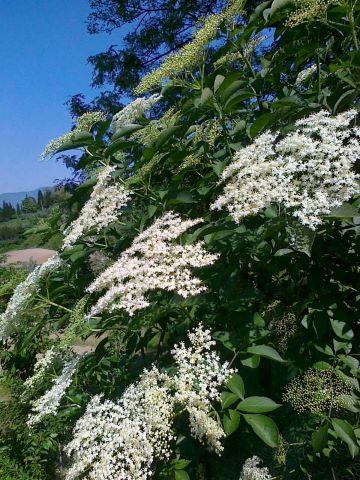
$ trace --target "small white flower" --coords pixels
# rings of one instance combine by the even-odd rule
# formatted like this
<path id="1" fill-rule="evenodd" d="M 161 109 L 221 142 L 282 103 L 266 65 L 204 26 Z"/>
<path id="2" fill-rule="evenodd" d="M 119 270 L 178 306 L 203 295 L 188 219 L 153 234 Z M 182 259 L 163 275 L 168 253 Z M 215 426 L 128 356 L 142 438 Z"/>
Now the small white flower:
<path id="1" fill-rule="evenodd" d="M 270 475 L 267 467 L 260 467 L 262 461 L 257 456 L 253 456 L 245 461 L 242 470 L 239 480 L 271 480 L 272 476 Z"/>
<path id="2" fill-rule="evenodd" d="M 38 291 L 41 279 L 48 273 L 60 267 L 62 261 L 57 253 L 40 266 L 37 267 L 26 277 L 27 278 L 16 287 L 4 313 L 0 314 L 0 340 L 6 340 L 17 328 L 21 323 L 23 314 L 25 313 L 28 303 Z"/>
<path id="3" fill-rule="evenodd" d="M 146 307 L 150 304 L 146 297 L 146 293 L 152 290 L 161 289 L 177 293 L 185 298 L 197 294 L 207 289 L 198 278 L 191 275 L 190 267 L 203 267 L 211 264 L 217 259 L 219 255 L 207 253 L 204 248 L 202 241 L 192 245 L 181 245 L 172 242 L 188 229 L 202 221 L 201 219 L 191 220 L 183 220 L 176 214 L 169 212 L 155 221 L 151 226 L 136 237 L 132 245 L 122 253 L 119 259 L 102 273 L 86 290 L 91 293 L 108 288 L 107 292 L 102 296 L 91 310 L 89 316 L 94 316 L 105 310 L 112 312 L 118 309 L 125 309 L 131 316 L 138 310 Z"/>
<path id="4" fill-rule="evenodd" d="M 114 183 L 111 178 L 111 174 L 116 168 L 112 166 L 107 166 L 102 169 L 98 176 L 97 182 L 91 194 L 89 199 L 82 209 L 78 218 L 72 222 L 70 226 L 65 231 L 65 237 L 63 243 L 63 249 L 71 247 L 77 240 L 93 229 L 98 233 L 112 222 L 116 221 L 120 210 L 126 205 L 130 198 L 131 192 L 124 187 L 121 183 Z"/>
<path id="5" fill-rule="evenodd" d="M 67 143 L 72 140 L 73 140 L 76 135 L 81 132 L 89 132 L 94 124 L 100 121 L 106 120 L 106 116 L 103 112 L 97 111 L 91 112 L 85 112 L 84 114 L 77 118 L 75 128 L 71 131 L 57 138 L 50 141 L 46 146 L 40 157 L 43 161 L 47 157 L 53 155 Z"/>
<path id="6" fill-rule="evenodd" d="M 222 179 L 227 181 L 224 191 L 212 205 L 212 209 L 226 208 L 237 223 L 244 217 L 254 214 L 273 203 L 279 203 L 304 224 L 314 230 L 322 221 L 321 216 L 329 214 L 332 209 L 339 206 L 359 192 L 358 176 L 354 170 L 354 164 L 360 157 L 359 129 L 348 127 L 356 115 L 356 111 L 352 110 L 332 117 L 325 110 L 295 122 L 296 130 L 282 137 L 277 133 L 266 132 L 258 137 L 252 144 L 237 153 L 233 162 L 222 172 Z"/>
<path id="7" fill-rule="evenodd" d="M 168 460 L 170 456 L 170 446 L 175 437 L 173 430 L 173 423 L 176 412 L 181 407 L 189 412 L 190 429 L 194 437 L 218 454 L 222 451 L 221 440 L 225 435 L 220 424 L 210 416 L 211 401 L 218 400 L 220 395 L 219 390 L 232 373 L 227 364 L 221 365 L 218 356 L 210 350 L 214 343 L 211 339 L 210 332 L 200 325 L 189 335 L 190 345 L 187 349 L 183 344 L 175 347 L 173 353 L 176 363 L 176 372 L 174 376 L 162 373 L 155 367 L 143 372 L 138 381 L 127 388 L 121 398 L 117 401 L 103 400 L 100 396 L 95 396 L 90 402 L 84 414 L 75 425 L 73 440 L 67 445 L 65 452 L 72 457 L 73 463 L 66 475 L 66 480 L 74 480 L 80 478 L 87 480 L 145 480 L 152 477 L 155 462 Z"/>
<path id="8" fill-rule="evenodd" d="M 115 133 L 119 129 L 128 124 L 133 123 L 155 104 L 161 99 L 161 94 L 154 94 L 147 98 L 145 97 L 140 97 L 136 99 L 132 102 L 124 107 L 123 109 L 113 116 L 113 117 L 110 129 Z"/>
<path id="9" fill-rule="evenodd" d="M 61 373 L 55 380 L 52 387 L 41 397 L 32 403 L 32 412 L 29 416 L 27 424 L 28 426 L 32 426 L 38 423 L 47 415 L 54 415 L 57 411 L 62 399 L 71 383 L 73 375 L 76 371 L 79 362 L 82 356 L 75 357 L 65 364 Z"/>

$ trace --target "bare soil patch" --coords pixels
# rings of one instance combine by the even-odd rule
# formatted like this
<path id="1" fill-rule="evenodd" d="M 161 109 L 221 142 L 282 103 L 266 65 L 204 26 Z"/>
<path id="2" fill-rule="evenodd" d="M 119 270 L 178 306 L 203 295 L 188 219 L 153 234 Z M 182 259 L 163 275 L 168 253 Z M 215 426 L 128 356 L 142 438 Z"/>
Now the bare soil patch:
<path id="1" fill-rule="evenodd" d="M 27 263 L 25 264 L 33 263 L 39 265 L 43 263 L 56 252 L 53 250 L 42 248 L 30 248 L 28 249 L 16 250 L 10 251 L 5 253 L 6 258 L 5 259 L 5 264 Z"/>

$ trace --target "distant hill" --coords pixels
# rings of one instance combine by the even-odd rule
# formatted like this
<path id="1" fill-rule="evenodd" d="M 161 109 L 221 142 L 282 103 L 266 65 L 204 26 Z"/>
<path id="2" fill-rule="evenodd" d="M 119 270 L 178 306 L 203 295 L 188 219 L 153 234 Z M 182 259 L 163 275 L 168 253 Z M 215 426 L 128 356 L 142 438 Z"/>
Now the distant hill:
<path id="1" fill-rule="evenodd" d="M 38 189 L 30 191 L 7 193 L 0 194 L 0 206 L 2 205 L 3 201 L 10 203 L 15 207 L 17 203 L 21 203 L 23 199 L 27 196 L 31 196 L 35 198 L 37 198 L 38 190 L 43 190 L 41 191 L 50 190 L 54 189 L 51 187 L 39 187 Z"/>

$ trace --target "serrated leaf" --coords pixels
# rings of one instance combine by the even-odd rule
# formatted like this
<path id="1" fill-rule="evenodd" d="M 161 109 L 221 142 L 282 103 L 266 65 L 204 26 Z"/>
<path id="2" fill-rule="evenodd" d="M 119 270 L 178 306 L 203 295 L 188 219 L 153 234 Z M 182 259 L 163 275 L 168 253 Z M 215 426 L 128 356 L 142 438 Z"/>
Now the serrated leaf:
<path id="1" fill-rule="evenodd" d="M 330 322 L 333 330 L 338 337 L 343 339 L 346 340 L 350 340 L 354 337 L 354 333 L 352 329 L 344 322 L 334 319 L 330 319 Z"/>
<path id="2" fill-rule="evenodd" d="M 249 367 L 250 368 L 256 368 L 259 366 L 260 360 L 260 356 L 258 355 L 253 355 L 249 357 L 241 360 L 241 363 L 245 366 Z"/>
<path id="3" fill-rule="evenodd" d="M 222 75 L 218 75 L 215 77 L 214 84 L 214 92 L 216 93 L 218 89 L 222 83 L 225 79 L 226 78 Z"/>
<path id="4" fill-rule="evenodd" d="M 190 478 L 188 474 L 185 470 L 175 470 L 175 480 L 190 480 Z"/>
<path id="5" fill-rule="evenodd" d="M 264 415 L 260 414 L 243 414 L 246 421 L 252 428 L 255 434 L 265 443 L 269 446 L 273 448 L 277 447 L 279 443 L 279 432 L 277 427 L 274 421 L 270 418 Z"/>
<path id="6" fill-rule="evenodd" d="M 188 466 L 191 462 L 190 460 L 183 459 L 179 459 L 173 462 L 173 464 L 174 468 L 177 470 L 182 470 Z"/>
<path id="7" fill-rule="evenodd" d="M 94 139 L 92 135 L 90 133 L 86 132 L 79 132 L 77 133 L 73 133 L 72 136 L 71 140 L 68 141 L 61 144 L 61 147 L 56 150 L 53 155 L 63 152 L 68 150 L 81 148 L 86 146 L 90 146 L 94 143 Z"/>
<path id="8" fill-rule="evenodd" d="M 238 400 L 239 396 L 234 393 L 230 392 L 222 392 L 221 395 L 220 400 L 221 398 L 221 404 L 223 409 L 226 409 Z"/>
<path id="9" fill-rule="evenodd" d="M 211 89 L 207 87 L 202 91 L 200 103 L 203 104 L 207 102 L 207 101 L 213 97 L 213 93 Z"/>
<path id="10" fill-rule="evenodd" d="M 329 426 L 325 425 L 320 427 L 312 434 L 312 446 L 315 452 L 321 452 L 327 443 L 328 435 L 328 427 Z"/>
<path id="11" fill-rule="evenodd" d="M 120 150 L 123 150 L 133 145 L 133 142 L 128 141 L 126 140 L 118 139 L 112 142 L 111 142 L 109 146 L 104 150 L 104 156 L 108 157 Z"/>
<path id="12" fill-rule="evenodd" d="M 257 396 L 253 396 L 246 398 L 240 402 L 236 408 L 241 411 L 249 413 L 265 413 L 273 411 L 279 408 L 281 405 L 276 403 L 272 400 L 270 398 Z"/>
<path id="13" fill-rule="evenodd" d="M 350 204 L 345 202 L 340 206 L 333 209 L 331 211 L 328 215 L 325 215 L 326 218 L 351 218 L 358 215 L 359 211 L 358 208 Z"/>
<path id="14" fill-rule="evenodd" d="M 359 448 L 357 440 L 353 429 L 351 425 L 345 420 L 334 418 L 332 420 L 332 425 L 338 437 L 346 443 L 349 449 L 350 453 L 353 459 L 359 452 Z"/>
<path id="15" fill-rule="evenodd" d="M 285 362 L 285 361 L 278 353 L 274 348 L 266 345 L 256 345 L 258 346 L 248 347 L 247 352 L 267 358 L 278 362 Z"/>
<path id="16" fill-rule="evenodd" d="M 233 374 L 226 384 L 229 389 L 230 390 L 240 398 L 243 399 L 245 394 L 245 390 L 244 383 L 242 377 L 238 374 Z"/>
<path id="17" fill-rule="evenodd" d="M 238 428 L 240 421 L 240 413 L 235 410 L 230 410 L 224 415 L 223 420 L 223 424 L 225 433 L 229 436 L 230 435 Z"/>
<path id="18" fill-rule="evenodd" d="M 112 141 L 114 141 L 126 135 L 128 135 L 140 129 L 145 128 L 141 125 L 135 124 L 128 124 L 117 130 L 115 132 L 112 137 Z"/>

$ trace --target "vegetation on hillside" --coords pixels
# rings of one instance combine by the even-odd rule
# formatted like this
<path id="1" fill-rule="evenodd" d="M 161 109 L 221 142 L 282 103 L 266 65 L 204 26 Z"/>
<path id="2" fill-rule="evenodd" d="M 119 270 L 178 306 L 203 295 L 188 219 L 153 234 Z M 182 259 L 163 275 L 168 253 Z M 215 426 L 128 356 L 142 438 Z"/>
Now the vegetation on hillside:
<path id="1" fill-rule="evenodd" d="M 61 214 L 59 207 L 69 196 L 63 189 L 53 190 L 48 189 L 43 192 L 39 190 L 37 199 L 27 195 L 22 202 L 14 207 L 11 203 L 3 202 L 3 206 L 0 209 L 0 252 L 3 253 L 13 249 L 35 247 L 41 246 L 53 249 L 58 249 L 61 244 L 61 234 L 53 231 L 51 226 L 60 218 Z"/>
<path id="2" fill-rule="evenodd" d="M 359 103 L 360 67 L 359 34 L 360 6 L 356 0 L 268 0 L 251 9 L 241 0 L 233 0 L 205 18 L 189 43 L 167 57 L 159 68 L 142 78 L 135 91 L 142 95 L 113 116 L 90 112 L 76 119 L 76 129 L 46 146 L 47 156 L 78 148 L 84 152 L 75 165 L 86 177 L 45 231 L 64 238 L 58 254 L 29 274 L 16 288 L 0 318 L 0 344 L 1 386 L 7 393 L 0 402 L 0 468 L 5 478 L 59 479 L 93 479 L 252 480 L 355 479 L 359 477 L 360 421 L 358 314 L 359 310 L 359 168 L 360 152 Z M 94 348 L 85 352 L 77 347 L 83 339 L 91 340 Z"/>

